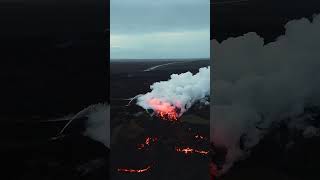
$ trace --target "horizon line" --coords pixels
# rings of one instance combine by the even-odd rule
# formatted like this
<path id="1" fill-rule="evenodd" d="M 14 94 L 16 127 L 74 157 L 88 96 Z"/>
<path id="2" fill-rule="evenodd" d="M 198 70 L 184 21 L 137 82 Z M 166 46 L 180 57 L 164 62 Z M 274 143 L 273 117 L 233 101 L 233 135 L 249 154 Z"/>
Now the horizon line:
<path id="1" fill-rule="evenodd" d="M 110 58 L 110 60 L 184 60 L 199 59 L 210 59 L 210 57 L 198 57 L 196 58 Z"/>

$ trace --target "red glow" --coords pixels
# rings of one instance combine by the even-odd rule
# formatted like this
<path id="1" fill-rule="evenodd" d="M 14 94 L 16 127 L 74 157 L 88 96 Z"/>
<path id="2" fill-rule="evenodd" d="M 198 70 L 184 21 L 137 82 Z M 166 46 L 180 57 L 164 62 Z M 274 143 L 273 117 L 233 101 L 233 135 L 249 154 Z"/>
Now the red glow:
<path id="1" fill-rule="evenodd" d="M 189 148 L 183 148 L 185 149 L 180 148 L 176 148 L 177 153 L 178 152 L 182 152 L 186 154 L 188 154 L 193 153 L 193 149 Z"/>
<path id="2" fill-rule="evenodd" d="M 134 169 L 120 168 L 116 169 L 119 171 L 117 172 L 130 173 L 143 173 L 151 169 L 151 166 L 150 165 L 145 168 L 141 169 Z"/>
<path id="3" fill-rule="evenodd" d="M 162 119 L 164 119 L 172 121 L 177 121 L 179 116 L 177 112 L 177 108 L 181 107 L 178 105 L 181 104 L 177 102 L 176 105 L 172 105 L 171 103 L 167 102 L 165 102 L 156 98 L 154 98 L 150 100 L 149 99 L 148 103 L 153 110 L 155 111 L 156 115 Z"/>
<path id="4" fill-rule="evenodd" d="M 150 145 L 150 139 L 152 138 L 148 137 L 147 136 L 145 143 L 145 144 Z"/>
<path id="5" fill-rule="evenodd" d="M 143 144 L 138 144 L 138 149 L 140 150 L 145 148 L 145 145 Z"/>
<path id="6" fill-rule="evenodd" d="M 158 139 L 157 137 L 146 137 L 145 142 L 141 144 L 138 144 L 138 149 L 141 150 L 145 148 L 146 147 L 151 145 L 151 143 L 155 143 L 159 140 Z"/>
<path id="7" fill-rule="evenodd" d="M 216 176 L 217 178 L 218 173 L 218 169 L 216 165 L 212 162 L 209 164 L 210 178 L 211 180 L 215 180 Z"/>
<path id="8" fill-rule="evenodd" d="M 196 153 L 204 155 L 206 155 L 210 152 L 208 151 L 193 149 L 188 147 L 186 148 L 176 148 L 176 149 L 177 152 L 181 152 L 185 154 L 192 154 Z"/>

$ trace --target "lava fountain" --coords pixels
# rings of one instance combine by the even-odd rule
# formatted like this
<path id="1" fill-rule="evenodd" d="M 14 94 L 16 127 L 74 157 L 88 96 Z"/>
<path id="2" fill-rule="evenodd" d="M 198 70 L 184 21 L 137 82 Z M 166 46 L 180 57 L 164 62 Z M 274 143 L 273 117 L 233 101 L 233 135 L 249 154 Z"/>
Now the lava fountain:
<path id="1" fill-rule="evenodd" d="M 174 105 L 168 102 L 155 98 L 148 100 L 149 107 L 150 106 L 154 111 L 155 115 L 163 119 L 171 121 L 177 121 L 179 117 L 179 112 L 181 108 L 180 107 L 180 103 L 178 102 L 177 101 Z"/>

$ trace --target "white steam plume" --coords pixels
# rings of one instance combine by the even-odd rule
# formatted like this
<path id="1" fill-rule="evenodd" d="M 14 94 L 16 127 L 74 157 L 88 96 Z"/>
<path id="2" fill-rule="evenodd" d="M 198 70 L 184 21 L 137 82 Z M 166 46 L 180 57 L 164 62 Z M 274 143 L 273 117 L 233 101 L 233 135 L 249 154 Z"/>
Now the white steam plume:
<path id="1" fill-rule="evenodd" d="M 245 148 L 249 149 L 257 144 L 271 124 L 288 117 L 294 117 L 302 112 L 306 104 L 320 105 L 320 20 L 320 16 L 318 15 L 313 17 L 312 22 L 305 18 L 298 20 L 292 20 L 285 25 L 286 32 L 274 42 L 268 44 L 264 44 L 264 39 L 260 37 L 255 33 L 248 33 L 242 36 L 235 38 L 230 38 L 220 43 L 215 40 L 211 40 L 211 57 L 213 57 L 214 67 L 213 75 L 214 86 L 213 91 L 214 97 L 213 102 L 213 109 L 211 123 L 211 139 L 214 143 L 225 145 L 228 149 L 225 166 L 222 172 L 228 170 L 234 162 L 246 156 L 245 151 L 241 150 L 239 146 L 240 137 L 246 134 Z M 316 129 L 309 128 L 306 134 L 318 132 Z"/>
<path id="2" fill-rule="evenodd" d="M 83 135 L 87 136 L 94 140 L 95 140 L 104 144 L 105 146 L 110 148 L 110 105 L 108 104 L 100 104 L 102 103 L 98 104 L 91 105 L 86 108 L 82 110 L 72 117 L 72 118 L 59 133 L 60 135 L 64 134 L 67 129 L 72 128 L 72 123 L 75 121 L 80 120 L 83 118 L 88 118 L 85 122 L 85 130 L 83 133 Z"/>
<path id="3" fill-rule="evenodd" d="M 194 75 L 190 72 L 183 73 L 179 74 L 172 74 L 169 80 L 165 81 L 156 82 L 150 86 L 151 92 L 145 93 L 147 94 L 137 96 L 137 104 L 145 109 L 151 109 L 155 111 L 160 110 L 165 105 L 175 108 L 178 108 L 180 111 L 178 115 L 179 117 L 189 109 L 194 103 L 199 102 L 204 102 L 209 103 L 205 100 L 210 94 L 210 67 L 204 67 L 200 68 L 198 73 Z M 151 104 L 149 102 L 156 99 L 155 103 Z"/>
<path id="4" fill-rule="evenodd" d="M 110 148 L 110 106 L 105 104 L 98 104 L 96 105 L 95 106 L 95 110 L 90 112 L 88 116 L 87 126 L 85 131 L 84 134 L 85 135 L 93 139 L 102 143 L 106 146 Z"/>

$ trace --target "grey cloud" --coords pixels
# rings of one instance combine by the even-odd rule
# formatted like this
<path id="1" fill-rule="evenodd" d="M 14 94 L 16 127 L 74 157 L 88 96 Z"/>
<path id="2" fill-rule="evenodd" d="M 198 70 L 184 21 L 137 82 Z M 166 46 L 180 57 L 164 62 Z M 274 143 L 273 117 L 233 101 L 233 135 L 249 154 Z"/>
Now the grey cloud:
<path id="1" fill-rule="evenodd" d="M 178 31 L 188 29 L 188 30 L 209 28 L 210 24 L 209 1 L 205 0 L 189 0 L 181 1 L 183 0 L 171 1 L 165 0 L 155 1 L 141 0 L 137 1 L 119 0 L 113 0 L 110 2 L 111 8 L 111 12 L 110 16 L 111 22 L 111 31 L 114 33 L 140 33 L 160 31 Z"/>
<path id="2" fill-rule="evenodd" d="M 260 130 L 255 126 L 260 126 L 264 129 L 269 128 L 271 124 L 288 117 L 293 118 L 302 113 L 306 105 L 320 105 L 320 55 L 319 51 L 320 43 L 320 15 L 314 17 L 312 21 L 304 18 L 299 20 L 293 20 L 286 24 L 285 28 L 286 30 L 285 35 L 279 37 L 275 42 L 264 44 L 264 40 L 255 33 L 248 33 L 242 36 L 235 38 L 230 38 L 220 43 L 215 40 L 212 40 L 211 56 L 213 56 L 214 64 L 213 112 L 211 128 L 211 137 L 213 142 L 227 146 L 229 150 L 227 158 L 226 170 L 231 166 L 233 162 L 245 156 L 246 152 L 240 149 L 239 144 L 240 137 L 245 134 L 247 135 L 246 148 L 250 148 L 256 145 L 264 134 L 266 130 Z"/>
<path id="3" fill-rule="evenodd" d="M 111 59 L 124 58 L 140 58 L 144 59 L 161 58 L 182 58 L 209 57 L 210 23 L 210 5 L 208 0 L 177 0 L 173 1 L 165 0 L 156 1 L 142 0 L 112 0 L 110 6 L 111 13 L 110 18 L 111 48 Z"/>

